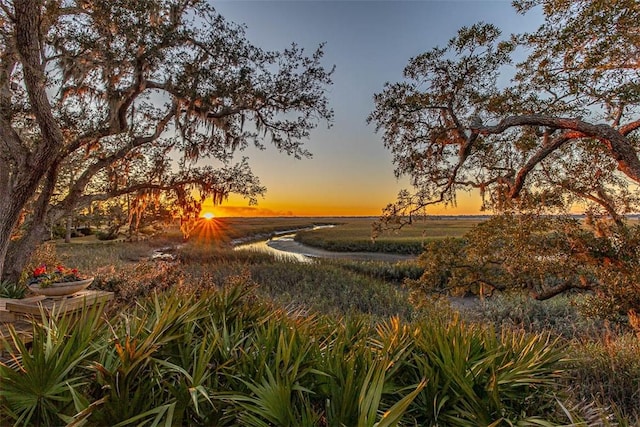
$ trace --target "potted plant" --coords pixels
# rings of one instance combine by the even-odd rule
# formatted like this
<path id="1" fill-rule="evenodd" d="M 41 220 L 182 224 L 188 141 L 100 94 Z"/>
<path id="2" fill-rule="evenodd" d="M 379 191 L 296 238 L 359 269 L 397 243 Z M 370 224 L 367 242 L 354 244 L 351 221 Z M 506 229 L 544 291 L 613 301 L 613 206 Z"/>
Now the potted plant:
<path id="1" fill-rule="evenodd" d="M 46 265 L 42 264 L 34 270 L 28 281 L 29 289 L 35 293 L 47 296 L 64 296 L 73 294 L 85 289 L 91 284 L 94 279 L 93 277 L 85 278 L 79 276 L 77 269 L 68 268 L 62 265 L 56 266 L 54 270 L 49 272 Z"/>

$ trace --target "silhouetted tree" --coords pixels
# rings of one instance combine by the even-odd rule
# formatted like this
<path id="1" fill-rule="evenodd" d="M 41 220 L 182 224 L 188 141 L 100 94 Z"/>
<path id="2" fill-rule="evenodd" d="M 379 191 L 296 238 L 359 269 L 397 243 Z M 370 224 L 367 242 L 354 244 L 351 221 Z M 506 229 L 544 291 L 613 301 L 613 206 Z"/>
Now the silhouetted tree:
<path id="1" fill-rule="evenodd" d="M 262 148 L 267 141 L 283 152 L 300 158 L 309 155 L 302 143 L 319 121 L 333 118 L 324 93 L 332 72 L 321 65 L 322 46 L 308 56 L 296 44 L 282 51 L 265 51 L 247 42 L 243 27 L 227 22 L 205 0 L 121 0 L 92 2 L 84 0 L 4 0 L 0 7 L 0 202 L 0 277 L 17 277 L 36 244 L 47 234 L 46 226 L 89 203 L 128 194 L 138 198 L 156 197 L 158 192 L 172 192 L 181 204 L 191 205 L 198 196 L 211 196 L 218 203 L 231 193 L 239 193 L 253 202 L 265 190 L 250 170 L 246 159 L 233 165 L 233 154 L 252 144 Z"/>
<path id="2" fill-rule="evenodd" d="M 499 213 L 525 213 L 533 216 L 509 215 L 486 227 L 467 237 L 472 243 L 430 247 L 424 258 L 428 272 L 415 288 L 452 290 L 457 286 L 483 285 L 495 289 L 526 287 L 541 300 L 572 288 L 613 289 L 623 276 L 612 277 L 615 269 L 628 280 L 638 276 L 638 259 L 620 245 L 638 245 L 637 232 L 625 225 L 624 214 L 639 211 L 637 187 L 640 182 L 639 133 L 640 123 L 640 3 L 630 0 L 607 2 L 593 0 L 522 0 L 513 3 L 520 13 L 541 6 L 546 20 L 535 33 L 503 38 L 499 29 L 485 22 L 460 29 L 445 47 L 437 47 L 410 60 L 404 71 L 405 81 L 386 84 L 383 92 L 375 95 L 375 109 L 368 118 L 383 135 L 384 145 L 392 151 L 397 176 L 408 175 L 415 191 L 402 190 L 396 203 L 388 205 L 375 231 L 407 224 L 433 204 L 455 204 L 457 191 L 479 190 L 483 198 L 483 207 Z M 585 210 L 591 231 L 585 235 L 570 219 L 548 220 L 546 214 L 566 214 L 577 206 Z M 512 56 L 519 47 L 530 53 L 526 60 L 518 65 L 509 85 L 499 78 L 512 73 Z M 543 240 L 540 227 L 547 227 L 553 240 Z M 606 256 L 596 250 L 584 250 L 594 245 L 605 247 Z M 504 218 L 515 221 L 516 228 L 505 226 Z M 438 258 L 442 272 L 429 260 Z"/>
<path id="3" fill-rule="evenodd" d="M 429 205 L 455 203 L 456 191 L 478 189 L 484 197 L 484 207 L 501 211 L 546 206 L 552 211 L 563 212 L 578 204 L 595 214 L 608 216 L 620 224 L 622 214 L 638 210 L 635 187 L 640 181 L 640 166 L 638 138 L 640 95 L 640 35 L 637 30 L 640 6 L 636 1 L 626 0 L 612 2 L 588 1 L 533 0 L 516 2 L 516 8 L 523 12 L 535 6 L 542 6 L 546 20 L 536 33 L 502 39 L 499 29 L 483 22 L 461 30 L 444 48 L 438 47 L 411 59 L 404 71 L 405 81 L 386 85 L 383 92 L 375 95 L 376 108 L 369 118 L 383 134 L 385 146 L 393 153 L 397 176 L 408 175 L 416 192 L 402 191 L 397 202 L 386 208 L 386 221 L 403 223 Z M 532 53 L 519 65 L 510 85 L 503 87 L 497 82 L 512 63 L 512 55 L 519 45 Z"/>

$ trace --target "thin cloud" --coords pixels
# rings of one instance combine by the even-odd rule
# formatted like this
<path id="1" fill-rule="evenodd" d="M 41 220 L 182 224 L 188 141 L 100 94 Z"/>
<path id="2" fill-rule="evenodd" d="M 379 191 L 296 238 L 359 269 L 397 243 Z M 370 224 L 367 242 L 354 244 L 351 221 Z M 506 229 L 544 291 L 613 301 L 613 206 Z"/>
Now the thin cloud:
<path id="1" fill-rule="evenodd" d="M 226 216 L 241 217 L 245 216 L 250 217 L 270 217 L 293 216 L 295 214 L 291 211 L 278 211 L 266 208 L 246 206 L 218 206 L 215 208 L 217 216 Z"/>

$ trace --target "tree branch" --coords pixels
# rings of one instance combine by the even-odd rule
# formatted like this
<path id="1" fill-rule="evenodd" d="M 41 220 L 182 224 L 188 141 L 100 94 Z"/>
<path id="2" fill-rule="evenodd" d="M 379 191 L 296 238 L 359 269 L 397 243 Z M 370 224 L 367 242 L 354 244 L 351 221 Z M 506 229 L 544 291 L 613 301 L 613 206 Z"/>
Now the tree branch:
<path id="1" fill-rule="evenodd" d="M 598 188 L 597 191 L 598 196 L 595 196 L 589 193 L 570 186 L 563 182 L 557 183 L 557 185 L 575 194 L 591 201 L 603 207 L 610 216 L 617 226 L 622 227 L 624 225 L 622 216 L 617 211 L 612 200 L 605 192 L 603 188 Z"/>
<path id="2" fill-rule="evenodd" d="M 107 166 L 123 158 L 133 150 L 144 145 L 156 140 L 160 136 L 175 113 L 175 104 L 174 108 L 170 108 L 166 115 L 158 124 L 154 133 L 149 136 L 136 138 L 129 144 L 121 148 L 109 156 L 98 160 L 87 168 L 72 186 L 67 196 L 62 203 L 66 208 L 75 206 L 85 188 L 95 174 Z"/>
<path id="3" fill-rule="evenodd" d="M 577 118 L 561 118 L 535 114 L 530 115 L 512 116 L 504 118 L 495 126 L 480 126 L 472 129 L 472 131 L 484 135 L 499 134 L 512 127 L 529 126 L 545 126 L 550 128 L 567 129 L 578 133 L 574 134 L 565 132 L 564 136 L 571 139 L 588 137 L 599 140 L 605 144 L 613 158 L 617 161 L 619 170 L 633 180 L 640 183 L 640 160 L 631 143 L 625 138 L 625 134 L 605 124 L 594 125 Z M 624 127 L 627 133 L 640 126 L 634 122 Z"/>
<path id="4" fill-rule="evenodd" d="M 621 135 L 627 136 L 630 133 L 640 128 L 640 120 L 636 120 L 636 121 L 631 122 L 621 127 L 619 131 Z"/>
<path id="5" fill-rule="evenodd" d="M 542 146 L 526 163 L 518 172 L 509 193 L 509 197 L 513 198 L 517 198 L 522 190 L 527 176 L 535 167 L 535 166 L 541 162 L 556 150 L 571 139 L 564 134 L 562 134 L 549 143 Z"/>
<path id="6" fill-rule="evenodd" d="M 549 299 L 567 291 L 573 289 L 592 290 L 596 284 L 589 283 L 583 278 L 580 283 L 576 283 L 572 281 L 568 280 L 561 284 L 557 286 L 543 290 L 539 292 L 532 292 L 532 297 L 537 300 L 541 301 Z"/>

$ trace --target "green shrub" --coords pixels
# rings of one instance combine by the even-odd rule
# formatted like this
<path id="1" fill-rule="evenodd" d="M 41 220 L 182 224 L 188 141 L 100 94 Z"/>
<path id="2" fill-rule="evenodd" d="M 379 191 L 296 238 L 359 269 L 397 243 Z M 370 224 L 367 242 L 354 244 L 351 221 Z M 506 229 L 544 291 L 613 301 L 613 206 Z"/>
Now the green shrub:
<path id="1" fill-rule="evenodd" d="M 89 236 L 93 234 L 94 233 L 92 228 L 90 227 L 80 227 L 75 230 L 81 235 L 84 236 Z"/>
<path id="2" fill-rule="evenodd" d="M 417 425 L 445 425 L 449 426 L 488 425 L 505 425 L 554 419 L 554 403 L 557 390 L 556 383 L 561 376 L 562 350 L 546 335 L 531 335 L 507 331 L 498 336 L 492 329 L 464 323 L 458 320 L 449 321 L 430 318 L 417 323 L 411 333 L 412 347 L 404 366 L 399 369 L 398 375 L 405 378 L 402 383 L 412 382 L 424 378 L 428 379 L 426 386 L 419 394 L 410 408 L 411 413 Z"/>
<path id="3" fill-rule="evenodd" d="M 20 299 L 24 298 L 26 294 L 28 289 L 25 285 L 13 282 L 7 281 L 0 281 L 0 298 L 7 298 Z"/>
<path id="4" fill-rule="evenodd" d="M 118 234 L 117 233 L 113 233 L 101 231 L 97 231 L 95 234 L 97 239 L 101 241 L 109 241 L 114 240 L 118 238 Z"/>
<path id="5" fill-rule="evenodd" d="M 10 420 L 17 425 L 63 425 L 71 421 L 73 416 L 81 410 L 78 406 L 78 400 L 88 379 L 86 369 L 93 361 L 102 343 L 101 336 L 106 329 L 101 317 L 102 306 L 98 306 L 85 311 L 80 318 L 69 316 L 55 316 L 40 323 L 34 321 L 32 330 L 33 341 L 28 349 L 13 327 L 9 329 L 12 341 L 16 349 L 9 362 L 0 362 L 0 422 L 4 423 Z"/>
<path id="6" fill-rule="evenodd" d="M 66 234 L 66 227 L 62 226 L 53 226 L 51 230 L 51 234 L 54 239 L 57 239 L 64 238 Z"/>
<path id="7" fill-rule="evenodd" d="M 504 214 L 496 216 L 472 229 L 461 239 L 448 239 L 428 242 L 418 261 L 424 269 L 423 277 L 408 282 L 412 300 L 419 305 L 422 299 L 428 299 L 433 293 L 459 296 L 468 292 L 478 295 L 488 295 L 500 292 L 518 291 L 527 292 L 533 299 L 544 300 L 572 292 L 591 292 L 591 300 L 583 306 L 583 314 L 620 323 L 627 323 L 629 310 L 640 311 L 640 257 L 637 249 L 640 245 L 640 227 L 620 226 L 612 227 L 607 236 L 595 233 L 578 220 L 569 216 L 548 216 L 536 214 L 518 215 Z"/>
<path id="8" fill-rule="evenodd" d="M 534 422 L 543 418 L 554 422 L 554 387 L 559 377 L 560 349 L 544 335 L 496 334 L 490 329 L 432 318 L 409 324 L 396 318 L 376 324 L 363 317 L 338 318 L 284 310 L 259 298 L 246 275 L 229 277 L 226 287 L 193 293 L 177 285 L 174 291 L 161 293 L 149 298 L 139 298 L 136 305 L 125 307 L 110 317 L 107 327 L 95 316 L 78 323 L 73 333 L 68 325 L 53 323 L 36 333 L 32 350 L 19 345 L 14 364 L 0 363 L 0 419 L 22 424 L 59 424 L 71 422 L 87 425 L 121 424 L 209 425 L 358 426 L 423 425 L 480 425 Z"/>

